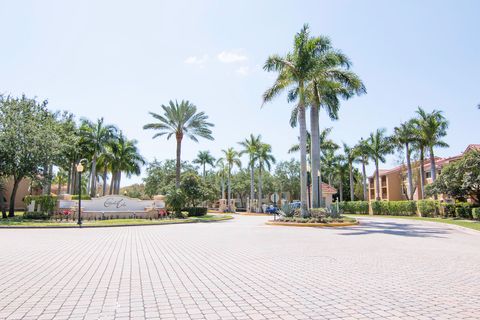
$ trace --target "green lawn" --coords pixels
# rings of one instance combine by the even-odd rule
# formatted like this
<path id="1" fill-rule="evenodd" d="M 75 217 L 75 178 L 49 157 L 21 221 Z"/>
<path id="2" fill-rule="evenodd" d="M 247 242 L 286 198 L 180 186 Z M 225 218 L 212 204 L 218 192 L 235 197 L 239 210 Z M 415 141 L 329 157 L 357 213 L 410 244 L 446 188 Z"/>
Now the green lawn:
<path id="1" fill-rule="evenodd" d="M 480 221 L 465 220 L 461 219 L 445 218 L 431 218 L 427 217 L 409 216 L 401 216 L 379 215 L 365 215 L 361 214 L 355 215 L 346 215 L 352 217 L 370 217 L 391 218 L 402 219 L 417 220 L 435 222 L 444 223 L 464 227 L 475 230 L 480 231 Z"/>
<path id="2" fill-rule="evenodd" d="M 111 226 L 134 225 L 150 225 L 173 224 L 208 222 L 212 222 L 233 219 L 233 216 L 223 215 L 207 215 L 200 217 L 194 217 L 183 219 L 168 219 L 158 220 L 136 219 L 119 219 L 103 220 L 91 221 L 83 220 L 83 226 L 89 227 L 90 226 L 94 227 Z M 9 219 L 0 219 L 0 228 L 5 227 L 72 227 L 77 226 L 75 222 L 70 221 L 66 222 L 35 220 L 23 220 L 19 217 L 15 218 Z"/>

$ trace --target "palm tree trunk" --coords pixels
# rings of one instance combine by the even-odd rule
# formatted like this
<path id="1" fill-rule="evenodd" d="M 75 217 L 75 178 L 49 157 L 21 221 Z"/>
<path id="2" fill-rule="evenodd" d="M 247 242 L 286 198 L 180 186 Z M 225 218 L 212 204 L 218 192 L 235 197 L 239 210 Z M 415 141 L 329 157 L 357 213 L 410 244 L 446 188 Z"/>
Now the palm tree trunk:
<path id="1" fill-rule="evenodd" d="M 298 108 L 298 119 L 300 134 L 300 162 L 301 166 L 300 185 L 301 215 L 304 217 L 308 216 L 307 205 L 307 175 L 306 154 L 307 156 L 306 147 L 307 142 L 306 125 L 306 121 L 305 106 L 303 100 L 303 83 L 300 87 L 301 94 L 300 101 Z"/>
<path id="2" fill-rule="evenodd" d="M 57 194 L 58 196 L 61 195 L 61 191 L 62 183 L 61 179 L 59 176 L 58 185 Z"/>
<path id="3" fill-rule="evenodd" d="M 206 165 L 204 162 L 203 167 L 203 179 L 205 182 L 206 176 Z"/>
<path id="4" fill-rule="evenodd" d="M 424 199 L 424 191 L 425 181 L 424 162 L 424 148 L 422 145 L 420 148 L 420 175 L 421 195 L 421 199 Z"/>
<path id="5" fill-rule="evenodd" d="M 176 170 L 175 185 L 177 189 L 180 187 L 181 169 L 181 144 L 183 136 L 181 134 L 177 134 L 176 137 L 177 144 L 176 149 Z"/>
<path id="6" fill-rule="evenodd" d="M 362 178 L 364 201 L 368 201 L 367 181 L 366 172 L 366 160 L 364 157 L 362 160 Z"/>
<path id="7" fill-rule="evenodd" d="M 10 196 L 9 212 L 8 217 L 14 217 L 15 207 L 15 201 L 16 195 L 20 181 L 23 179 L 21 178 L 14 177 L 14 182 L 11 195 Z"/>
<path id="8" fill-rule="evenodd" d="M 376 179 L 376 199 L 378 202 L 381 198 L 380 197 L 380 184 L 379 167 L 379 161 L 377 157 L 375 160 Z"/>
<path id="9" fill-rule="evenodd" d="M 231 197 L 231 168 L 229 164 L 228 170 L 228 174 L 227 189 L 228 189 L 227 194 L 227 207 L 229 212 L 231 212 L 231 207 L 230 203 Z"/>
<path id="10" fill-rule="evenodd" d="M 352 164 L 350 161 L 349 166 L 349 175 L 350 193 L 350 201 L 354 201 L 354 186 L 353 171 Z"/>
<path id="11" fill-rule="evenodd" d="M 406 150 L 406 154 L 407 170 L 407 177 L 409 186 L 408 190 L 409 196 L 409 200 L 413 200 L 413 181 L 412 172 L 410 152 L 409 144 L 407 143 L 405 146 Z"/>
<path id="12" fill-rule="evenodd" d="M 91 176 L 90 191 L 90 195 L 91 197 L 95 197 L 96 193 L 96 154 L 94 154 L 92 159 Z"/>
<path id="13" fill-rule="evenodd" d="M 110 188 L 109 193 L 111 196 L 113 193 L 113 188 L 115 181 L 116 176 L 116 172 L 112 169 L 112 176 L 110 184 Z"/>
<path id="14" fill-rule="evenodd" d="M 339 198 L 340 202 L 343 202 L 343 178 L 344 177 L 340 176 L 339 183 Z"/>
<path id="15" fill-rule="evenodd" d="M 118 171 L 117 181 L 116 186 L 116 190 L 115 194 L 117 194 L 117 196 L 120 192 L 121 178 L 121 176 L 122 172 L 120 171 Z"/>
<path id="16" fill-rule="evenodd" d="M 221 199 L 225 199 L 225 183 L 223 175 L 221 177 Z"/>
<path id="17" fill-rule="evenodd" d="M 251 207 L 255 196 L 254 191 L 254 165 L 252 157 L 251 156 L 250 163 L 250 198 L 249 202 L 250 200 L 249 208 L 250 206 L 250 211 L 252 211 L 252 209 Z"/>
<path id="18" fill-rule="evenodd" d="M 319 165 L 318 170 L 318 178 L 317 183 L 319 186 L 318 185 L 319 203 L 319 207 L 323 207 L 324 203 L 323 202 L 323 196 L 322 183 L 323 185 L 322 176 L 321 165 Z"/>
<path id="19" fill-rule="evenodd" d="M 102 195 L 104 196 L 106 195 L 107 183 L 107 166 L 104 167 L 103 178 L 103 190 Z"/>
<path id="20" fill-rule="evenodd" d="M 71 190 L 71 166 L 69 166 L 67 179 L 67 194 L 70 194 Z"/>
<path id="21" fill-rule="evenodd" d="M 311 106 L 310 109 L 311 136 L 311 144 L 310 148 L 311 154 L 311 171 L 312 193 L 312 208 L 318 208 L 320 203 L 319 194 L 319 189 L 318 180 L 320 164 L 320 147 L 319 124 L 319 105 L 315 106 Z"/>
<path id="22" fill-rule="evenodd" d="M 262 202 L 263 198 L 262 191 L 262 163 L 261 162 L 259 166 L 259 170 L 258 189 L 258 207 L 257 212 L 263 213 Z"/>
<path id="23" fill-rule="evenodd" d="M 433 183 L 436 179 L 436 166 L 434 154 L 433 147 L 430 147 L 430 159 L 431 177 Z M 437 194 L 435 192 L 434 197 L 434 199 L 437 200 L 438 198 Z"/>

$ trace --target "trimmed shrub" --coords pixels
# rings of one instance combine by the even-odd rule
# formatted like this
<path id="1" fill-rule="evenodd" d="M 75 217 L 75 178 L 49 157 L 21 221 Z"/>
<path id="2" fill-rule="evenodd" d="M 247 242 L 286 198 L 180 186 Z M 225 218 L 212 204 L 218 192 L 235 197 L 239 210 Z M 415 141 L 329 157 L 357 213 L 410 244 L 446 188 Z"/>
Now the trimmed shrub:
<path id="1" fill-rule="evenodd" d="M 480 207 L 475 207 L 477 208 L 472 208 L 472 213 L 473 219 L 478 220 L 480 220 Z"/>
<path id="2" fill-rule="evenodd" d="M 470 204 L 466 203 L 458 203 L 455 210 L 455 215 L 457 218 L 470 219 L 472 218 L 472 208 Z"/>
<path id="3" fill-rule="evenodd" d="M 420 200 L 418 201 L 417 202 L 417 206 L 418 210 L 423 217 L 434 217 L 439 210 L 439 202 L 434 200 Z"/>
<path id="4" fill-rule="evenodd" d="M 376 215 L 381 215 L 386 213 L 382 213 L 382 207 L 383 209 L 382 201 L 373 201 L 371 202 L 372 210 L 373 214 Z"/>
<path id="5" fill-rule="evenodd" d="M 408 201 L 391 201 L 387 202 L 388 211 L 390 215 L 394 215 L 405 216 L 415 215 L 417 210 L 417 205 L 415 201 L 410 201 L 406 200 Z"/>
<path id="6" fill-rule="evenodd" d="M 23 219 L 32 220 L 45 220 L 49 219 L 49 215 L 47 213 L 43 212 L 25 212 L 23 215 Z"/>
<path id="7" fill-rule="evenodd" d="M 446 202 L 442 203 L 441 204 L 440 208 L 441 206 L 440 214 L 443 218 L 454 217 L 455 217 L 455 208 L 456 210 L 455 204 L 451 203 L 444 203 Z"/>
<path id="8" fill-rule="evenodd" d="M 185 208 L 181 208 L 183 209 L 180 211 L 188 212 L 188 217 L 192 217 L 203 216 L 207 214 L 207 210 L 209 210 L 205 207 L 189 207 Z"/>
<path id="9" fill-rule="evenodd" d="M 368 201 L 351 201 L 345 202 L 345 201 L 339 203 L 340 210 L 344 213 L 355 214 L 368 214 L 369 212 L 369 206 Z"/>
<path id="10" fill-rule="evenodd" d="M 38 211 L 46 213 L 53 213 L 54 210 L 56 205 L 57 197 L 55 196 L 46 195 L 30 196 L 31 195 L 24 197 L 24 202 L 26 206 L 30 205 L 34 200 L 35 202 L 35 207 L 36 211 Z"/>
<path id="11" fill-rule="evenodd" d="M 84 200 L 91 200 L 91 197 L 87 194 L 82 194 L 82 195 L 81 199 Z M 72 195 L 72 200 L 77 200 L 79 199 L 79 195 Z"/>

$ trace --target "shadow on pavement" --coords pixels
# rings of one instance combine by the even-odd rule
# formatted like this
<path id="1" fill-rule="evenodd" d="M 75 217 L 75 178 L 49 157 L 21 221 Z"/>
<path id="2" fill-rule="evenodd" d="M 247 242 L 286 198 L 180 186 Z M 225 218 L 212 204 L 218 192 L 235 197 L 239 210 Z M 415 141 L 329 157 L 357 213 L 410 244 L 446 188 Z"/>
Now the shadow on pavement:
<path id="1" fill-rule="evenodd" d="M 421 225 L 404 223 L 392 222 L 368 221 L 363 220 L 360 225 L 353 227 L 342 227 L 342 231 L 348 230 L 352 232 L 341 232 L 340 235 L 355 235 L 378 234 L 385 234 L 410 237 L 423 237 L 446 238 L 441 235 L 446 235 L 450 232 L 444 228 L 432 227 L 426 227 Z"/>

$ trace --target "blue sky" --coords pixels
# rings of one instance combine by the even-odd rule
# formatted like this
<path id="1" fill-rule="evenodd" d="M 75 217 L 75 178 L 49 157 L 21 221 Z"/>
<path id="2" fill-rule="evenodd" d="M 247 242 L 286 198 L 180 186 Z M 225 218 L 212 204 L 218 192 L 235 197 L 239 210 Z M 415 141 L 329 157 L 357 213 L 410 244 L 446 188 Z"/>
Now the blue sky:
<path id="1" fill-rule="evenodd" d="M 329 35 L 334 45 L 348 55 L 354 63 L 353 68 L 365 82 L 369 94 L 342 103 L 339 121 L 331 123 L 322 112 L 321 127 L 333 127 L 333 139 L 353 144 L 379 127 L 385 127 L 391 132 L 394 126 L 410 118 L 419 104 L 428 110 L 436 108 L 444 111 L 450 122 L 447 140 L 451 147 L 436 151 L 439 156 L 458 154 L 470 143 L 480 143 L 478 128 L 480 113 L 475 107 L 480 101 L 480 44 L 478 17 L 480 1 L 283 1 L 65 1 L 46 1 L 4 1 L 0 13 L 0 28 L 3 32 L 0 54 L 0 92 L 15 95 L 25 94 L 49 100 L 50 108 L 69 110 L 78 116 L 93 119 L 100 117 L 122 129 L 128 137 L 137 139 L 142 153 L 148 160 L 174 158 L 175 142 L 162 139 L 151 140 L 152 132 L 142 130 L 142 125 L 151 121 L 148 111 L 160 112 L 160 106 L 172 99 L 188 99 L 208 114 L 215 125 L 214 131 L 215 141 L 184 142 L 183 159 L 192 160 L 199 150 L 210 150 L 216 156 L 220 156 L 220 150 L 232 146 L 252 133 L 261 134 L 264 141 L 270 143 L 278 160 L 290 159 L 287 149 L 297 141 L 298 132 L 287 125 L 291 108 L 284 95 L 261 109 L 261 94 L 272 83 L 274 76 L 261 69 L 267 56 L 274 53 L 285 54 L 292 46 L 292 38 L 304 23 L 309 23 L 313 34 Z M 394 165 L 398 157 L 390 156 L 385 167 Z M 132 178 L 123 183 L 138 182 L 142 178 Z"/>

